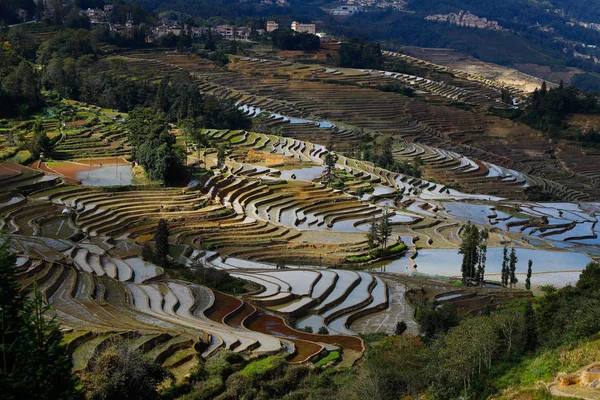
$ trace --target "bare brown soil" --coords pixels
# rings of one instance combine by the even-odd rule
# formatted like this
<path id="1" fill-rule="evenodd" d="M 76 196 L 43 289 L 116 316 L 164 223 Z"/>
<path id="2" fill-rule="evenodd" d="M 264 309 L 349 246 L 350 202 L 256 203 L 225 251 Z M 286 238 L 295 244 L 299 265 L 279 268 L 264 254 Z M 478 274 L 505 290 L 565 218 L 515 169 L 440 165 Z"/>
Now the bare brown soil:
<path id="1" fill-rule="evenodd" d="M 259 311 L 259 316 L 255 319 L 247 326 L 249 329 L 277 336 L 295 339 L 299 339 L 330 344 L 340 344 L 342 347 L 361 352 L 364 350 L 364 345 L 361 339 L 356 337 L 340 335 L 320 335 L 303 332 L 298 331 L 288 326 L 280 317 L 267 313 L 263 311 Z"/>

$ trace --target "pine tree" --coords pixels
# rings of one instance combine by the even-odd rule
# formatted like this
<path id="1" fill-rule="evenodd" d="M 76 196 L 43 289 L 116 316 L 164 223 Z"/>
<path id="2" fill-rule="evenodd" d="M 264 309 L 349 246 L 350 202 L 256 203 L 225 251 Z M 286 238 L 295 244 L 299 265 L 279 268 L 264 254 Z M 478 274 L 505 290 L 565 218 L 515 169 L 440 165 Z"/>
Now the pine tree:
<path id="1" fill-rule="evenodd" d="M 480 247 L 487 237 L 485 231 L 480 231 L 478 227 L 469 223 L 465 227 L 462 241 L 458 253 L 463 254 L 462 267 L 461 265 L 463 285 L 474 279 L 479 280 L 481 273 L 481 266 L 480 257 L 481 251 Z"/>
<path id="2" fill-rule="evenodd" d="M 328 187 L 329 185 L 330 187 L 333 182 L 333 180 L 335 176 L 335 166 L 337 162 L 339 157 L 334 153 L 330 151 L 325 155 L 325 176 Z"/>
<path id="3" fill-rule="evenodd" d="M 525 313 L 524 345 L 525 352 L 532 352 L 536 350 L 538 340 L 537 337 L 537 328 L 535 314 L 532 304 L 529 301 L 526 306 Z"/>
<path id="4" fill-rule="evenodd" d="M 43 127 L 41 119 L 37 118 L 33 126 L 33 135 L 29 142 L 28 142 L 26 146 L 34 158 L 38 158 L 41 153 L 45 152 L 50 151 L 52 146 L 51 142 L 46 133 Z"/>
<path id="5" fill-rule="evenodd" d="M 157 230 L 154 237 L 155 245 L 155 261 L 158 265 L 165 266 L 167 265 L 167 258 L 169 247 L 169 230 L 168 223 L 166 219 L 160 219 L 158 223 Z"/>
<path id="6" fill-rule="evenodd" d="M 161 81 L 158 86 L 157 92 L 155 97 L 154 106 L 155 109 L 165 112 L 167 112 L 169 107 L 169 102 L 167 96 L 167 88 L 169 84 L 170 77 L 166 76 Z"/>
<path id="7" fill-rule="evenodd" d="M 506 245 L 503 249 L 503 258 L 501 274 L 501 282 L 503 286 L 507 286 L 508 284 L 508 275 L 509 277 L 508 268 L 508 251 Z"/>
<path id="8" fill-rule="evenodd" d="M 382 249 L 384 249 L 387 247 L 387 243 L 392 233 L 392 226 L 390 222 L 391 218 L 393 214 L 386 210 L 383 214 L 378 228 Z"/>
<path id="9" fill-rule="evenodd" d="M 478 272 L 478 278 L 477 282 L 478 282 L 480 286 L 483 286 L 485 277 L 485 273 L 487 256 L 487 246 L 485 243 L 480 246 L 480 254 L 479 258 L 480 260 Z"/>
<path id="10" fill-rule="evenodd" d="M 516 265 L 518 261 L 518 259 L 516 255 L 516 252 L 514 248 L 512 248 L 511 251 L 509 258 L 509 266 L 510 280 L 510 284 L 511 288 L 515 288 L 514 287 L 518 281 L 517 277 L 516 276 Z"/>
<path id="11" fill-rule="evenodd" d="M 32 299 L 26 299 L 20 292 L 20 287 L 16 279 L 15 256 L 8 251 L 8 241 L 0 246 L 0 384 L 3 399 L 39 399 L 43 400 L 60 399 L 78 399 L 82 397 L 76 388 L 77 380 L 72 373 L 72 362 L 66 348 L 62 343 L 62 334 L 57 323 L 52 319 L 46 318 L 50 308 L 35 285 Z"/>
<path id="12" fill-rule="evenodd" d="M 204 50 L 211 51 L 215 51 L 216 49 L 216 44 L 212 34 L 212 31 L 209 27 L 207 41 L 205 45 Z"/>
<path id="13" fill-rule="evenodd" d="M 525 286 L 527 290 L 530 290 L 531 286 L 532 267 L 532 262 L 531 258 L 528 262 L 528 268 L 526 281 Z"/>
<path id="14" fill-rule="evenodd" d="M 226 149 L 224 145 L 220 145 L 218 146 L 217 147 L 217 168 L 221 169 L 224 166 L 225 162 L 226 153 Z"/>
<path id="15" fill-rule="evenodd" d="M 379 225 L 377 221 L 374 217 L 372 217 L 370 223 L 369 229 L 366 235 L 366 236 L 368 243 L 370 249 L 373 249 L 378 246 L 380 240 L 379 231 Z"/>

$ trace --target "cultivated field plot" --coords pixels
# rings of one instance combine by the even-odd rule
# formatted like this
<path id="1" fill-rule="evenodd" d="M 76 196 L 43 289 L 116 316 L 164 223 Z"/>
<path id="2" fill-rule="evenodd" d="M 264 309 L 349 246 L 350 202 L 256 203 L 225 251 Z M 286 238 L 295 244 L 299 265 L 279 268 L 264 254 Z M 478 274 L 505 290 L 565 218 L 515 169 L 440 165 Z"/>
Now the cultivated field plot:
<path id="1" fill-rule="evenodd" d="M 549 157 L 552 146 L 544 135 L 525 126 L 479 113 L 466 111 L 447 105 L 458 102 L 477 107 L 492 104 L 498 108 L 499 89 L 506 86 L 489 80 L 393 53 L 387 54 L 389 58 L 401 57 L 421 76 L 378 71 L 367 71 L 344 69 L 337 70 L 324 67 L 271 59 L 237 58 L 225 71 L 216 69 L 205 61 L 186 56 L 132 53 L 123 58 L 134 65 L 141 62 L 156 64 L 156 69 L 163 72 L 188 71 L 201 82 L 203 90 L 218 96 L 233 98 L 255 114 L 257 109 L 274 115 L 272 127 L 292 137 L 321 144 L 336 143 L 337 151 L 350 151 L 362 133 L 390 135 L 398 141 L 398 159 L 410 159 L 418 155 L 424 159 L 426 176 L 482 193 L 511 198 L 522 198 L 523 184 L 536 185 L 566 200 L 591 199 L 599 194 L 597 185 L 590 184 L 588 176 L 568 167 L 567 159 Z M 395 93 L 388 93 L 373 89 L 397 81 L 417 88 L 417 98 L 411 98 Z M 402 152 L 403 141 L 417 148 Z M 441 76 L 440 80 L 426 77 L 432 72 Z M 467 158 L 471 167 L 464 167 Z"/>
<path id="2" fill-rule="evenodd" d="M 570 283 L 591 258 L 599 255 L 595 174 L 567 145 L 557 149 L 557 159 L 550 157 L 551 144 L 538 132 L 477 111 L 498 104 L 502 84 L 391 53 L 410 65 L 415 74 L 331 68 L 272 59 L 237 58 L 224 70 L 196 57 L 173 54 L 130 53 L 120 57 L 132 65 L 155 69 L 157 77 L 186 70 L 199 80 L 204 92 L 235 99 L 242 112 L 259 119 L 262 132 L 202 129 L 210 146 L 188 152 L 187 161 L 194 178 L 187 187 L 162 187 L 151 182 L 137 183 L 129 158 L 126 115 L 78 103 L 67 104 L 60 115 L 47 115 L 43 125 L 58 137 L 54 152 L 28 167 L 12 163 L 0 163 L 0 210 L 5 238 L 18 255 L 19 279 L 24 289 L 38 285 L 68 333 L 66 339 L 78 370 L 84 370 L 112 340 L 123 340 L 171 370 L 181 380 L 201 358 L 212 357 L 224 348 L 247 355 L 283 353 L 293 362 L 311 362 L 341 347 L 348 366 L 363 354 L 364 344 L 357 334 L 376 332 L 393 333 L 398 322 L 405 321 L 412 332 L 417 331 L 413 307 L 406 298 L 418 301 L 423 294 L 456 305 L 461 312 L 475 314 L 515 298 L 530 296 L 528 291 L 508 290 L 496 284 L 503 245 L 517 248 L 519 281 L 529 258 L 534 262 L 534 285 Z M 460 273 L 461 258 L 457 251 L 468 222 L 489 229 L 486 286 L 479 288 L 456 288 L 450 279 Z M 376 136 L 375 147 L 385 135 L 393 138 L 392 154 L 397 160 L 422 162 L 423 178 L 383 169 L 360 158 L 356 149 L 366 133 Z M 161 219 L 168 221 L 171 258 L 192 275 L 175 275 L 142 259 L 144 245 L 153 238 Z M 172 277 L 186 276 L 199 283 L 199 264 L 229 273 L 260 290 L 233 295 Z M 382 250 L 398 248 L 399 252 L 376 252 L 365 236 L 372 224 L 387 216 L 392 231 Z M 522 202 L 524 189 L 534 185 L 565 200 L 561 203 Z M 415 88 L 415 98 L 386 92 L 377 88 L 397 82 Z M 335 165 L 324 162 L 332 150 L 338 156 Z"/>

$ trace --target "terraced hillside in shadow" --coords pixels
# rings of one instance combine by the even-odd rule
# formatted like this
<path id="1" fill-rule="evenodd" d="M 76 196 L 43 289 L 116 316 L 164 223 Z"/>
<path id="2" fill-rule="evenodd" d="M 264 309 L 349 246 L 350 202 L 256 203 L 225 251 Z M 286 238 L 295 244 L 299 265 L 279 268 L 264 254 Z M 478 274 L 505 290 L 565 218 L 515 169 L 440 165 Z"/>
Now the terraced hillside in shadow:
<path id="1" fill-rule="evenodd" d="M 426 176 L 450 184 L 459 185 L 468 190 L 518 199 L 523 197 L 521 185 L 514 185 L 516 179 L 510 179 L 510 172 L 502 171 L 503 180 L 499 184 L 497 170 L 502 169 L 529 176 L 532 183 L 566 200 L 582 200 L 594 198 L 599 194 L 592 178 L 569 164 L 566 152 L 557 152 L 546 136 L 526 126 L 486 114 L 487 107 L 506 108 L 500 101 L 500 89 L 507 88 L 516 96 L 520 95 L 519 90 L 490 81 L 395 53 L 387 53 L 388 58 L 402 58 L 416 71 L 414 75 L 381 71 L 327 68 L 317 65 L 300 64 L 278 59 L 264 59 L 236 57 L 226 70 L 219 69 L 205 61 L 191 56 L 155 54 L 128 54 L 124 59 L 133 64 L 151 65 L 161 74 L 187 71 L 198 79 L 207 93 L 235 99 L 251 113 L 268 112 L 273 116 L 271 128 L 291 137 L 324 145 L 335 143 L 337 151 L 350 152 L 363 133 L 389 135 L 395 139 L 398 159 L 410 159 L 418 155 L 425 159 Z M 375 88 L 397 83 L 415 88 L 417 96 L 412 98 L 396 93 L 383 92 Z M 587 165 L 595 165 L 595 156 L 581 154 Z M 402 147 L 417 147 L 414 152 L 402 153 Z M 465 158 L 469 160 L 473 168 L 464 168 Z"/>

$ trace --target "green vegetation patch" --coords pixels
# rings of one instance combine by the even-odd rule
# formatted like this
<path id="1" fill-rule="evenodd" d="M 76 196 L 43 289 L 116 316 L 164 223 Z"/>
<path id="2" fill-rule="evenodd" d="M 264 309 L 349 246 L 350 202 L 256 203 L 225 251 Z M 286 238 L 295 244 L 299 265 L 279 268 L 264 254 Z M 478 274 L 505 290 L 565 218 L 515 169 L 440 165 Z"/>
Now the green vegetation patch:
<path id="1" fill-rule="evenodd" d="M 366 255 L 356 256 L 351 256 L 346 258 L 346 261 L 350 263 L 362 263 L 377 259 L 383 257 L 388 257 L 388 256 L 404 254 L 407 250 L 407 245 L 403 243 L 398 243 L 394 245 L 384 249 L 379 248 L 372 250 L 370 254 Z"/>
<path id="2" fill-rule="evenodd" d="M 242 375 L 249 378 L 258 379 L 265 376 L 274 370 L 280 367 L 285 361 L 284 357 L 279 355 L 274 355 L 249 363 L 241 372 Z"/>
<path id="3" fill-rule="evenodd" d="M 211 213 L 209 216 L 209 218 L 215 218 L 228 216 L 233 214 L 234 212 L 234 210 L 229 208 L 224 208 L 222 209 L 221 209 Z"/>
<path id="4" fill-rule="evenodd" d="M 31 163 L 33 161 L 33 157 L 31 153 L 27 150 L 22 150 L 17 152 L 14 156 L 8 159 L 7 161 L 13 163 L 23 164 L 23 165 Z"/>
<path id="5" fill-rule="evenodd" d="M 519 363 L 511 367 L 502 375 L 495 380 L 495 386 L 500 389 L 509 387 L 520 386 L 532 386 L 541 381 L 547 382 L 552 381 L 559 372 L 572 373 L 600 359 L 600 339 L 594 340 L 577 345 L 565 346 L 555 349 L 546 351 L 536 356 L 526 358 Z"/>
<path id="6" fill-rule="evenodd" d="M 325 366 L 331 363 L 335 364 L 339 362 L 341 358 L 340 352 L 336 351 L 332 351 L 334 352 L 331 352 L 325 357 L 318 361 L 314 366 L 321 367 Z"/>

